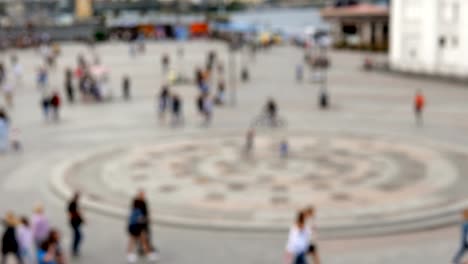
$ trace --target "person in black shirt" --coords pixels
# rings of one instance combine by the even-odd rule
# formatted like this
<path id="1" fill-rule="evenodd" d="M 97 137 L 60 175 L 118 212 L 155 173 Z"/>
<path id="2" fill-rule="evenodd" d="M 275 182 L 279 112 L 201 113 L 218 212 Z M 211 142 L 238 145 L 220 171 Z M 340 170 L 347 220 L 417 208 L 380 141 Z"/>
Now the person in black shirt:
<path id="1" fill-rule="evenodd" d="M 274 100 L 275 99 L 270 98 L 267 102 L 265 109 L 266 114 L 269 120 L 272 125 L 275 125 L 277 120 L 277 111 L 278 111 L 276 103 Z"/>
<path id="2" fill-rule="evenodd" d="M 125 76 L 124 77 L 122 83 L 122 91 L 123 99 L 125 100 L 129 100 L 131 96 L 130 89 L 131 84 L 130 79 L 131 78 L 127 75 Z"/>
<path id="3" fill-rule="evenodd" d="M 67 69 L 65 73 L 65 90 L 69 104 L 74 102 L 74 97 L 73 78 L 73 73 L 71 69 Z"/>
<path id="4" fill-rule="evenodd" d="M 146 198 L 145 192 L 143 190 L 139 190 L 139 191 L 134 200 L 134 203 L 135 207 L 139 209 L 144 217 L 143 216 L 144 221 L 142 221 L 140 225 L 141 231 L 145 233 L 148 245 L 151 251 L 155 252 L 156 254 L 157 250 L 152 243 L 151 238 L 151 234 L 150 225 L 151 221 L 150 214 L 147 203 Z M 142 246 L 143 245 L 139 245 L 139 251 L 140 253 L 144 253 Z"/>
<path id="5" fill-rule="evenodd" d="M 5 229 L 4 233 L 2 237 L 2 247 L 1 264 L 6 264 L 6 257 L 10 254 L 16 255 L 17 263 L 22 263 L 20 255 L 19 247 L 18 243 L 16 239 L 16 233 L 15 228 L 18 222 L 15 216 L 11 212 L 7 214 L 7 215 L 4 221 Z"/>
<path id="6" fill-rule="evenodd" d="M 180 124 L 182 120 L 182 101 L 178 95 L 173 95 L 172 98 L 171 102 L 172 104 L 172 114 L 173 118 L 172 119 L 172 123 L 174 126 Z"/>
<path id="7" fill-rule="evenodd" d="M 80 193 L 77 192 L 73 197 L 68 206 L 68 210 L 70 225 L 72 229 L 73 240 L 72 245 L 72 252 L 74 256 L 78 256 L 79 254 L 80 245 L 82 240 L 82 237 L 81 226 L 84 222 L 79 206 Z"/>

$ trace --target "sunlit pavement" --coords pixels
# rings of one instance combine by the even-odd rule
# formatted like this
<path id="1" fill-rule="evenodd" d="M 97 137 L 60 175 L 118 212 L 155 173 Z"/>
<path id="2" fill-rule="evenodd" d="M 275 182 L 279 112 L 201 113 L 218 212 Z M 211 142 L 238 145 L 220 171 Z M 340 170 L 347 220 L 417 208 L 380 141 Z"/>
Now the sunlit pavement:
<path id="1" fill-rule="evenodd" d="M 146 55 L 133 58 L 128 57 L 128 47 L 123 44 L 109 44 L 98 46 L 97 51 L 103 64 L 111 68 L 111 78 L 116 100 L 102 104 L 65 104 L 59 124 L 45 123 L 42 119 L 39 103 L 39 94 L 35 87 L 36 69 L 40 63 L 39 56 L 33 51 L 16 52 L 25 70 L 23 86 L 16 89 L 15 108 L 10 112 L 13 127 L 19 127 L 24 148 L 23 153 L 9 153 L 0 157 L 1 180 L 0 207 L 1 215 L 11 209 L 22 214 L 29 214 L 34 204 L 41 201 L 45 204 L 48 216 L 63 231 L 65 242 L 69 240 L 69 231 L 66 223 L 65 202 L 51 188 L 50 179 L 60 165 L 85 153 L 91 153 L 117 146 L 144 146 L 149 143 L 156 146 L 167 138 L 186 140 L 192 135 L 208 138 L 223 134 L 238 135 L 241 144 L 246 130 L 269 96 L 276 98 L 282 115 L 289 125 L 274 135 L 280 137 L 304 131 L 312 135 L 347 135 L 406 143 L 411 141 L 411 146 L 426 147 L 444 157 L 436 146 L 451 150 L 462 151 L 468 146 L 466 135 L 468 128 L 467 90 L 461 85 L 429 80 L 410 79 L 402 76 L 363 72 L 359 69 L 365 55 L 345 52 L 332 52 L 331 56 L 333 65 L 329 74 L 329 85 L 332 107 L 326 113 L 317 108 L 318 86 L 308 82 L 297 84 L 294 79 L 295 66 L 304 56 L 298 49 L 283 46 L 261 54 L 251 64 L 252 81 L 247 84 L 238 83 L 237 105 L 215 110 L 214 120 L 210 128 L 200 127 L 201 121 L 195 110 L 196 88 L 189 86 L 173 88 L 184 98 L 185 127 L 177 129 L 158 123 L 155 111 L 155 96 L 161 85 L 160 54 L 170 52 L 174 67 L 192 77 L 194 67 L 204 65 L 205 52 L 216 48 L 224 63 L 229 60 L 224 46 L 200 42 L 185 44 L 185 56 L 180 64 L 176 58 L 177 45 L 172 43 L 150 44 Z M 282 263 L 283 249 L 287 233 L 282 231 L 266 232 L 226 230 L 161 225 L 154 226 L 154 239 L 160 249 L 163 263 Z M 324 263 L 449 263 L 459 240 L 458 227 L 451 225 L 440 229 L 378 237 L 346 239 L 326 239 L 319 244 Z M 125 263 L 126 218 L 108 216 L 97 210 L 86 210 L 85 239 L 81 257 L 71 263 Z M 50 84 L 63 91 L 63 68 L 74 65 L 78 52 L 87 53 L 87 47 L 65 44 L 57 68 Z M 413 121 L 412 99 L 416 89 L 423 89 L 429 103 L 424 127 L 418 129 Z M 124 103 L 120 98 L 120 86 L 123 73 L 132 76 L 132 100 Z M 434 192 L 442 196 L 451 191 L 456 194 L 460 190 L 452 186 Z M 456 176 L 463 183 L 463 172 L 457 167 Z M 260 131 L 260 137 L 270 137 L 271 131 Z M 102 171 L 90 169 L 89 173 L 100 177 Z M 115 198 L 125 203 L 126 194 Z M 8 55 L 0 54 L 3 61 L 8 61 Z M 125 191 L 130 194 L 135 185 Z M 109 194 L 104 185 L 102 193 Z M 152 214 L 158 215 L 157 206 Z M 296 145 L 291 141 L 292 152 Z"/>

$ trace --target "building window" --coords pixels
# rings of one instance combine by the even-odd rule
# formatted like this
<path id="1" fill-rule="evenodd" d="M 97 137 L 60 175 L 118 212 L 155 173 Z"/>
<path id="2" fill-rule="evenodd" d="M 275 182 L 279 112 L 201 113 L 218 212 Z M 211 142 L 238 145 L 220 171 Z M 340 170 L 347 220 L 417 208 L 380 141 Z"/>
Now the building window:
<path id="1" fill-rule="evenodd" d="M 452 44 L 453 48 L 457 48 L 459 44 L 459 40 L 457 36 L 454 36 L 452 39 Z"/>
<path id="2" fill-rule="evenodd" d="M 439 38 L 439 46 L 440 48 L 444 48 L 446 44 L 446 38 L 442 36 L 442 37 Z"/>

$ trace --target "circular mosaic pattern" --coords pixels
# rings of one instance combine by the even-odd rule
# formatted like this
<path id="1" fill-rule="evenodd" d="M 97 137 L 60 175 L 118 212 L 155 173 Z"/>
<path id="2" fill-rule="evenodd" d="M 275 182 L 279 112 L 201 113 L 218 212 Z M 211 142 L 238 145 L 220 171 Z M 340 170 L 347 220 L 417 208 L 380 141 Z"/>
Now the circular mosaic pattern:
<path id="1" fill-rule="evenodd" d="M 319 209 L 319 219 L 322 226 L 348 226 L 409 217 L 418 213 L 443 208 L 447 203 L 464 199 L 464 190 L 460 186 L 464 181 L 459 174 L 468 159 L 466 154 L 439 148 L 422 146 L 389 140 L 355 136 L 314 136 L 304 133 L 288 137 L 289 151 L 287 158 L 280 156 L 280 138 L 271 135 L 255 138 L 255 147 L 250 155 L 245 155 L 243 139 L 228 136 L 173 139 L 156 144 L 116 149 L 99 153 L 73 163 L 66 174 L 65 181 L 67 186 L 83 190 L 84 194 L 112 206 L 126 208 L 137 189 L 144 188 L 156 216 L 167 216 L 215 224 L 222 221 L 241 226 L 265 224 L 288 226 L 292 220 L 293 212 L 306 205 L 315 204 Z"/>

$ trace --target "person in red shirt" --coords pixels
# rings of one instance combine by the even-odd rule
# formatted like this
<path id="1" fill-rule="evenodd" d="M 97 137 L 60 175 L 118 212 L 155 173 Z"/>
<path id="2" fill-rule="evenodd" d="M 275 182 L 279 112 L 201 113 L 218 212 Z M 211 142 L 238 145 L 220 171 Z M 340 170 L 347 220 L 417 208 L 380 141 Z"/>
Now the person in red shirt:
<path id="1" fill-rule="evenodd" d="M 54 91 L 52 95 L 50 100 L 50 104 L 52 108 L 53 112 L 53 117 L 54 121 L 58 121 L 59 119 L 59 112 L 61 104 L 61 101 L 59 93 L 56 91 Z"/>
<path id="2" fill-rule="evenodd" d="M 414 98 L 414 105 L 416 121 L 416 124 L 419 126 L 423 125 L 423 118 L 422 116 L 423 112 L 426 102 L 425 98 L 423 94 L 420 90 L 418 90 Z"/>

